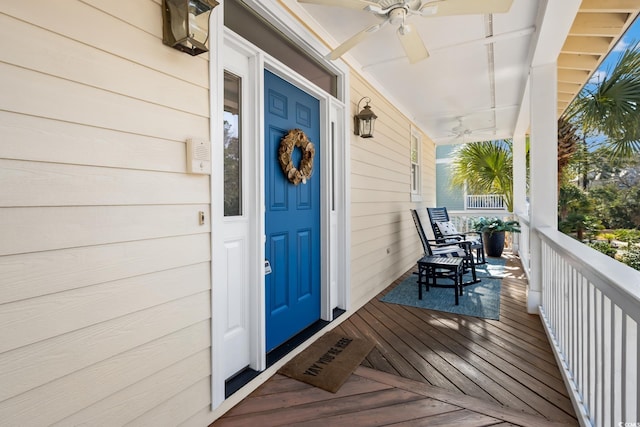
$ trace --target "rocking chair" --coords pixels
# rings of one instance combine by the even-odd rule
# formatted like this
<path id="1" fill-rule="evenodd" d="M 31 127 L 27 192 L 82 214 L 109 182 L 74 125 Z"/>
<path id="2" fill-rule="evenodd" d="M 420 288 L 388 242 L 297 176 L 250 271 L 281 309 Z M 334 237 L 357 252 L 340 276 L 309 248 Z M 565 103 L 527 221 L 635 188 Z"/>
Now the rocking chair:
<path id="1" fill-rule="evenodd" d="M 428 292 L 431 281 L 431 286 L 449 286 L 436 284 L 436 278 L 445 278 L 454 280 L 454 285 L 457 305 L 458 301 L 458 295 L 462 295 L 462 287 L 468 285 L 480 282 L 476 274 L 474 259 L 470 246 L 470 242 L 466 241 L 461 241 L 441 243 L 427 239 L 418 214 L 416 210 L 410 209 L 412 217 L 420 238 L 424 251 L 425 256 L 418 261 L 418 274 L 419 298 L 422 299 L 422 285 L 426 286 Z M 462 275 L 471 270 L 472 278 L 471 282 L 462 282 Z M 451 262 L 446 260 L 446 258 L 460 258 L 462 262 Z M 458 266 L 462 266 L 461 270 Z"/>
<path id="2" fill-rule="evenodd" d="M 473 231 L 463 233 L 459 232 L 451 221 L 446 207 L 437 207 L 435 208 L 427 208 L 428 213 L 432 229 L 437 242 L 441 243 L 445 242 L 466 241 L 470 242 L 471 250 L 476 252 L 475 260 L 474 262 L 476 265 L 485 264 L 486 261 L 483 242 L 481 233 Z"/>

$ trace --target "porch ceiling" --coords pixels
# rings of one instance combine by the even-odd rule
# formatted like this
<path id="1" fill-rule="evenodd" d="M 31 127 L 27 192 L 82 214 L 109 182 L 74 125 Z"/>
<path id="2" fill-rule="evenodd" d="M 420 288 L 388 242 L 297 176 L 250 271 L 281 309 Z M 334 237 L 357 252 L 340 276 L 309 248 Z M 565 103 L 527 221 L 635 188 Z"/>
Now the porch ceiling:
<path id="1" fill-rule="evenodd" d="M 343 56 L 345 61 L 390 99 L 438 144 L 444 144 L 511 137 L 514 132 L 531 64 L 540 49 L 547 49 L 540 31 L 553 31 L 554 25 L 544 25 L 546 0 L 514 0 L 511 9 L 505 14 L 435 17 L 410 16 L 409 21 L 418 32 L 430 53 L 430 57 L 415 64 L 410 64 L 395 33 L 396 27 L 389 25 L 370 35 Z M 583 0 L 558 57 L 558 114 L 564 110 L 629 26 L 640 10 L 640 0 Z M 294 0 L 281 0 L 327 43 L 327 53 L 356 33 L 381 21 L 369 12 L 314 4 L 298 3 Z M 462 125 L 472 132 L 461 138 L 455 136 L 454 127 L 459 125 L 458 117 L 462 119 Z M 566 28 L 563 35 L 555 35 L 555 39 L 566 36 Z"/>

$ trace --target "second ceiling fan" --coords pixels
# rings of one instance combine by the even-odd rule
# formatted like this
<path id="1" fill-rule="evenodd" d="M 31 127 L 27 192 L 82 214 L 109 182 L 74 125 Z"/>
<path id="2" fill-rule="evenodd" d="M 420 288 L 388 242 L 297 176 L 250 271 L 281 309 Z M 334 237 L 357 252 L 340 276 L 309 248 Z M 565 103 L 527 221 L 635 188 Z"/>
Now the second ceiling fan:
<path id="1" fill-rule="evenodd" d="M 362 41 L 369 35 L 390 23 L 397 28 L 397 33 L 406 55 L 412 64 L 427 58 L 429 54 L 420 36 L 413 26 L 406 21 L 413 15 L 424 17 L 436 17 L 458 15 L 498 13 L 508 12 L 513 0 L 377 0 L 296 0 L 299 2 L 361 10 L 370 12 L 384 21 L 368 27 L 353 36 L 334 49 L 327 57 L 332 60 L 337 59 Z"/>

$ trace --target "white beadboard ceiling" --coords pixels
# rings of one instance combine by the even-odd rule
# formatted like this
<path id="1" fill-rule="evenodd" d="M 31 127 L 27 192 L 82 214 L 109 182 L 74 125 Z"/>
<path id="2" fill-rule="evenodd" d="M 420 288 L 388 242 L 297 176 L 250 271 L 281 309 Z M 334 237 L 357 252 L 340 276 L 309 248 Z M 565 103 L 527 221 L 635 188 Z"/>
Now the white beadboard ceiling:
<path id="1" fill-rule="evenodd" d="M 408 21 L 418 32 L 430 54 L 428 58 L 413 64 L 409 64 L 396 33 L 397 26 L 386 25 L 347 52 L 343 58 L 355 69 L 369 79 L 424 131 L 437 144 L 444 144 L 511 137 L 514 131 L 535 49 L 545 48 L 538 44 L 540 30 L 544 25 L 546 0 L 514 0 L 508 13 L 435 17 L 409 16 Z M 584 83 L 637 15 L 640 4 L 638 0 L 583 0 L 566 44 L 571 44 L 571 50 L 560 52 L 560 81 L 559 88 L 559 112 L 563 110 Z M 327 52 L 365 28 L 381 21 L 369 11 L 282 0 L 305 24 L 324 39 L 328 46 Z M 605 52 L 585 52 L 594 48 L 599 41 Z M 463 137 L 456 137 L 455 129 L 467 131 Z M 564 82 L 565 74 L 577 80 Z M 391 0 L 372 0 L 388 5 Z M 376 99 L 372 99 L 371 106 L 375 110 Z M 576 15 L 564 18 L 572 22 Z M 564 73 L 563 69 L 581 72 Z M 568 93 L 566 88 L 571 88 L 574 94 Z M 581 53 L 581 42 L 586 48 Z"/>

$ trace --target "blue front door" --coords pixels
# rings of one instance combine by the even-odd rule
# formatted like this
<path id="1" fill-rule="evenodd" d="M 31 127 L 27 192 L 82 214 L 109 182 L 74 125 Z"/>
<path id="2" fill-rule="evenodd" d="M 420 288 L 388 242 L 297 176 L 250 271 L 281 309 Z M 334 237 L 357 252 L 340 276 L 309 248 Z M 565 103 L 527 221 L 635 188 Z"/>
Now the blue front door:
<path id="1" fill-rule="evenodd" d="M 273 271 L 265 277 L 266 293 L 266 350 L 270 351 L 310 325 L 320 319 L 320 208 L 319 101 L 269 71 L 265 71 L 265 217 L 266 236 L 265 253 Z M 278 162 L 278 150 L 281 140 L 289 131 L 297 128 L 303 131 L 316 148 L 313 166 L 313 174 L 307 182 L 294 185 L 285 176 Z M 292 156 L 294 167 L 299 165 L 301 156 L 300 149 L 295 149 Z"/>

